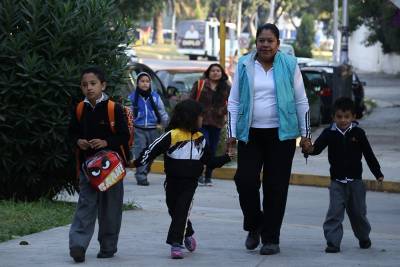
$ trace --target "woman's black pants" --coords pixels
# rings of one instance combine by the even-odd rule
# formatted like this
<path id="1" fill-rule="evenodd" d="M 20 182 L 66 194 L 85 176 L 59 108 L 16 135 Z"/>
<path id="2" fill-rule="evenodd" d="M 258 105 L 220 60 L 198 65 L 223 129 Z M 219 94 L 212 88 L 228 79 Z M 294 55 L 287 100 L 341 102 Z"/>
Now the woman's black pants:
<path id="1" fill-rule="evenodd" d="M 278 137 L 278 129 L 274 128 L 270 129 L 261 129 L 251 128 L 249 134 L 249 139 L 248 143 L 238 141 L 238 161 L 237 170 L 234 178 L 239 196 L 240 205 L 244 216 L 244 230 L 249 231 L 261 230 L 262 244 L 268 243 L 279 244 L 280 230 L 282 223 L 286 205 L 289 181 L 291 173 L 292 162 L 295 150 L 295 139 L 280 141 Z M 261 211 L 260 196 L 259 190 L 262 183 L 264 197 L 262 204 L 263 209 Z M 260 180 L 260 174 L 262 168 L 264 173 Z"/>

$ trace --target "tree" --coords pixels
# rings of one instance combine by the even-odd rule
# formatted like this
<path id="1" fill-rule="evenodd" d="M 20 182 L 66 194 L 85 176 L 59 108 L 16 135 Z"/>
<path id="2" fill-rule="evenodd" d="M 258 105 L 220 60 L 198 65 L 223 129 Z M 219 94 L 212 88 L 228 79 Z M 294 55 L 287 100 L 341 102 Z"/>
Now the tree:
<path id="1" fill-rule="evenodd" d="M 311 49 L 315 34 L 314 25 L 314 19 L 311 15 L 307 14 L 302 15 L 302 20 L 297 32 L 296 40 L 294 48 L 295 52 L 298 57 L 312 57 Z"/>
<path id="2" fill-rule="evenodd" d="M 127 86 L 123 78 L 127 59 L 118 45 L 127 41 L 127 28 L 119 15 L 115 1 L 103 0 L 2 0 L 0 4 L 0 141 L 0 199 L 14 198 L 24 200 L 33 200 L 43 197 L 51 198 L 63 189 L 73 192 L 76 181 L 74 147 L 67 138 L 67 130 L 72 104 L 83 98 L 79 85 L 80 72 L 84 66 L 98 65 L 104 68 L 108 77 L 107 92 L 112 95 L 117 95 Z"/>
<path id="3" fill-rule="evenodd" d="M 400 9 L 396 7 L 393 3 L 388 0 L 372 0 L 366 1 L 358 0 L 354 0 L 349 7 L 349 12 L 350 16 L 349 21 L 350 30 L 353 31 L 357 29 L 361 25 L 365 24 L 370 31 L 369 35 L 364 42 L 368 45 L 372 45 L 378 42 L 382 44 L 383 53 L 389 53 L 394 52 L 400 54 Z"/>

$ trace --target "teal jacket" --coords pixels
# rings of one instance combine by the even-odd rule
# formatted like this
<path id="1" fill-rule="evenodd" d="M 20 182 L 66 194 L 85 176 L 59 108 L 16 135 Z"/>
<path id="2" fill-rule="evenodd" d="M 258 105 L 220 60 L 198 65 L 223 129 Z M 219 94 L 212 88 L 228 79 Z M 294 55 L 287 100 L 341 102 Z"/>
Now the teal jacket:
<path id="1" fill-rule="evenodd" d="M 277 98 L 277 104 L 279 120 L 279 139 L 282 140 L 294 139 L 300 136 L 299 124 L 296 109 L 294 87 L 293 83 L 297 62 L 296 58 L 278 51 L 274 58 L 273 67 L 273 72 Z M 236 128 L 236 138 L 247 143 L 252 116 L 254 91 L 255 59 L 255 51 L 247 55 L 240 58 L 238 64 L 239 86 L 239 96 L 240 100 Z"/>

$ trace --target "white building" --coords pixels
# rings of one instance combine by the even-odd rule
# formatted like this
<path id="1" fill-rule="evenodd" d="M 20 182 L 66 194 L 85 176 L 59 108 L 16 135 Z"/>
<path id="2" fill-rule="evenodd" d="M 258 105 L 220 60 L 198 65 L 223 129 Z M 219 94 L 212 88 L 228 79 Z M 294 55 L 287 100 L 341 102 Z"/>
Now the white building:
<path id="1" fill-rule="evenodd" d="M 389 74 L 396 74 L 400 73 L 400 55 L 393 53 L 388 54 L 384 54 L 381 47 L 381 43 L 377 43 L 371 46 L 366 46 L 364 43 L 368 35 L 369 30 L 366 26 L 362 26 L 354 32 L 353 32 L 349 39 L 349 59 L 351 64 L 357 69 L 361 71 L 370 72 L 381 72 Z"/>

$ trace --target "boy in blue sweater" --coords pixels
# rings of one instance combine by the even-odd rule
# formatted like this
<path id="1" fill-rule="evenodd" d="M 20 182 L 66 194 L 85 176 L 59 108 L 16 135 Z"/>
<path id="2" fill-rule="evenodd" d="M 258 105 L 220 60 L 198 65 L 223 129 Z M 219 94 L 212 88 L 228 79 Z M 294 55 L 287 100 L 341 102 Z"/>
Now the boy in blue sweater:
<path id="1" fill-rule="evenodd" d="M 344 217 L 344 210 L 348 214 L 353 231 L 356 237 L 359 241 L 360 248 L 367 249 L 371 247 L 371 242 L 369 235 L 371 228 L 366 215 L 366 192 L 365 187 L 362 181 L 362 157 L 363 155 L 371 171 L 379 182 L 383 181 L 384 177 L 381 171 L 380 166 L 374 154 L 366 136 L 365 131 L 358 127 L 358 123 L 354 121 L 355 117 L 355 110 L 353 101 L 345 96 L 336 100 L 334 104 L 334 115 L 333 119 L 334 123 L 324 130 L 316 140 L 314 145 L 306 149 L 304 147 L 302 152 L 311 155 L 319 155 L 328 145 L 328 158 L 330 165 L 331 184 L 329 189 L 330 193 L 330 202 L 329 207 L 323 227 L 325 237 L 327 241 L 326 253 L 336 253 L 340 251 L 340 245 L 343 235 L 343 229 L 342 224 Z"/>

